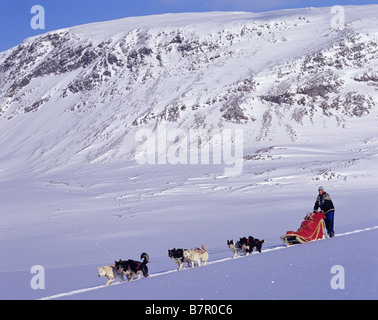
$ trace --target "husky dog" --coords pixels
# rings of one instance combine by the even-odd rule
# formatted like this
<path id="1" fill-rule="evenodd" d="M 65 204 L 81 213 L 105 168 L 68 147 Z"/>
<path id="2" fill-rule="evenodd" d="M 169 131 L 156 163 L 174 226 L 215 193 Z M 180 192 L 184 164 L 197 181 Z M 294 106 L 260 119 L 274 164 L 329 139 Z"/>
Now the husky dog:
<path id="1" fill-rule="evenodd" d="M 106 286 L 109 286 L 115 279 L 117 277 L 122 281 L 120 282 L 124 282 L 124 277 L 123 273 L 118 271 L 115 267 L 114 265 L 110 266 L 97 267 L 98 271 L 98 276 L 101 277 L 105 277 L 109 279 L 107 283 L 106 282 Z"/>
<path id="2" fill-rule="evenodd" d="M 202 249 L 202 250 L 196 247 L 197 248 L 191 249 L 184 249 L 183 254 L 184 258 L 188 260 L 191 263 L 192 269 L 194 266 L 195 261 L 199 267 L 201 264 L 206 265 L 209 257 L 207 250 L 204 244 L 201 245 Z"/>
<path id="3" fill-rule="evenodd" d="M 124 261 L 120 260 L 117 262 L 115 262 L 115 268 L 119 271 L 123 272 L 126 276 L 128 280 L 129 281 L 133 281 L 135 275 L 137 274 L 138 276 L 137 280 L 141 279 L 142 273 L 145 277 L 149 277 L 147 263 L 149 262 L 149 258 L 148 254 L 144 253 L 142 253 L 140 258 L 143 259 L 143 262 L 140 262 L 132 260 Z"/>
<path id="4" fill-rule="evenodd" d="M 240 238 L 240 243 L 243 249 L 247 252 L 246 255 L 248 255 L 254 250 L 258 251 L 261 253 L 262 248 L 262 244 L 265 243 L 265 240 L 260 240 L 255 238 L 251 236 L 250 235 L 247 239 L 246 237 Z"/>
<path id="5" fill-rule="evenodd" d="M 240 241 L 235 242 L 232 240 L 227 240 L 227 244 L 230 250 L 234 252 L 233 258 L 235 258 L 238 254 L 238 253 L 246 255 L 247 253 L 245 249 L 240 242 Z"/>
<path id="6" fill-rule="evenodd" d="M 184 250 L 186 249 L 178 249 L 174 248 L 171 250 L 168 249 L 168 256 L 178 265 L 179 269 L 178 269 L 179 271 L 183 269 L 182 268 L 186 261 L 189 268 L 189 262 L 184 256 Z"/>

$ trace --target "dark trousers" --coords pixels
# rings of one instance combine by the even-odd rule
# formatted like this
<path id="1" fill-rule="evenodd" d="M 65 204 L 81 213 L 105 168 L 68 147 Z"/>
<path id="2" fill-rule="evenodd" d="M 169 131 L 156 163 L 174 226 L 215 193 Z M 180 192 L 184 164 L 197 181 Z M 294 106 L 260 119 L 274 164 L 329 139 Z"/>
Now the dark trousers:
<path id="1" fill-rule="evenodd" d="M 334 210 L 330 210 L 326 215 L 325 224 L 327 231 L 327 233 L 334 233 Z"/>

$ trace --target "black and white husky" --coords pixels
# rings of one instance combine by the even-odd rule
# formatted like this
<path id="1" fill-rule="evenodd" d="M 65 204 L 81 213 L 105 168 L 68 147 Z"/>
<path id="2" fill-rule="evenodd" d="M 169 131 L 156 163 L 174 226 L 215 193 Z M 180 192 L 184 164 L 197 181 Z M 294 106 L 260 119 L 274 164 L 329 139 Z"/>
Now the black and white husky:
<path id="1" fill-rule="evenodd" d="M 187 250 L 185 249 L 178 249 L 174 248 L 171 250 L 168 249 L 168 256 L 178 265 L 178 269 L 179 271 L 183 269 L 182 268 L 186 261 L 189 268 L 189 262 L 184 256 L 184 250 Z"/>
<path id="2" fill-rule="evenodd" d="M 115 268 L 118 270 L 123 272 L 126 276 L 128 280 L 129 281 L 133 281 L 135 275 L 137 274 L 138 276 L 137 280 L 141 279 L 142 273 L 145 277 L 149 277 L 147 264 L 149 261 L 149 257 L 147 253 L 142 253 L 140 258 L 144 260 L 141 262 L 135 261 L 130 259 L 126 261 L 119 260 L 118 262 L 115 262 Z"/>
<path id="3" fill-rule="evenodd" d="M 247 255 L 248 255 L 254 250 L 258 251 L 261 253 L 262 248 L 262 244 L 265 243 L 265 240 L 260 240 L 251 236 L 250 236 L 247 238 L 244 237 L 240 239 L 240 243 L 241 243 L 243 249 L 247 251 Z"/>
<path id="4" fill-rule="evenodd" d="M 246 251 L 242 246 L 240 242 L 241 241 L 234 242 L 233 239 L 231 240 L 227 240 L 227 246 L 228 246 L 230 250 L 234 252 L 233 258 L 237 257 L 239 253 L 240 254 L 246 255 L 247 252 Z"/>

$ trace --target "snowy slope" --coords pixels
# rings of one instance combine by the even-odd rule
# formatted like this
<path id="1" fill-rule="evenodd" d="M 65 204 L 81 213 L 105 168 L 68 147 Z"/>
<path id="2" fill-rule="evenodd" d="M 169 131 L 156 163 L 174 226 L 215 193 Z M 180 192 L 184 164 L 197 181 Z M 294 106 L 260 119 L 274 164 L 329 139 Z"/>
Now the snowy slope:
<path id="1" fill-rule="evenodd" d="M 183 300 L 215 300 L 302 299 L 376 299 L 377 295 L 376 279 L 377 259 L 375 254 L 377 249 L 378 226 L 339 235 L 330 243 L 326 240 L 287 248 L 279 245 L 272 246 L 261 253 L 255 253 L 251 256 L 232 259 L 229 252 L 221 251 L 210 252 L 213 260 L 204 267 L 191 269 L 186 267 L 180 272 L 173 268 L 174 264 L 164 257 L 158 257 L 149 264 L 150 278 L 139 281 L 126 283 L 117 282 L 106 288 L 102 279 L 95 280 L 90 270 L 96 269 L 96 265 L 91 265 L 67 268 L 50 269 L 46 270 L 49 283 L 45 290 L 33 291 L 21 290 L 29 280 L 30 274 L 26 272 L 17 272 L 6 276 L 0 275 L 1 283 L 9 289 L 1 295 L 3 299 L 11 298 L 26 299 L 31 298 L 48 300 L 59 299 L 81 299 L 170 300 L 174 299 Z M 335 274 L 330 271 L 335 266 L 343 266 L 345 274 L 345 289 L 332 289 L 331 281 Z"/>
<path id="2" fill-rule="evenodd" d="M 164 274 L 157 274 L 143 284 L 130 283 L 112 288 L 106 288 L 100 292 L 93 291 L 82 292 L 77 296 L 57 297 L 73 299 L 116 299 L 120 297 L 124 299 L 207 299 L 243 300 L 268 299 L 371 299 L 377 297 L 377 287 L 371 276 L 376 275 L 377 258 L 371 260 L 365 258 L 374 256 L 377 249 L 375 245 L 378 239 L 378 231 L 370 231 L 333 239 L 332 245 L 325 242 L 313 243 L 307 246 L 299 246 L 282 250 L 268 251 L 241 259 L 218 260 L 201 269 L 191 270 L 186 269 L 185 272 L 172 272 Z M 331 268 L 336 265 L 343 265 L 345 272 L 345 289 L 333 290 L 330 284 L 332 277 Z M 373 247 L 363 245 L 363 243 L 371 243 Z M 348 256 L 353 250 L 353 260 Z"/>
<path id="3" fill-rule="evenodd" d="M 60 298 L 89 299 L 137 299 L 362 298 L 377 298 L 377 235 L 378 217 L 376 208 L 378 136 L 377 123 L 377 6 L 346 7 L 346 28 L 334 30 L 330 24 L 330 8 L 288 10 L 266 13 L 224 13 L 180 14 L 132 18 L 69 28 L 28 39 L 18 46 L 0 54 L 0 240 L 0 299 L 40 298 L 63 294 Z M 162 126 L 180 131 L 182 135 L 169 143 L 178 150 L 186 150 L 190 129 L 200 129 L 201 141 L 210 141 L 220 131 L 243 129 L 242 171 L 237 175 L 225 176 L 225 169 L 232 166 L 223 155 L 220 163 L 194 164 L 189 156 L 186 164 L 139 164 L 136 160 L 144 146 L 134 138 L 140 130 L 148 130 L 159 144 L 168 137 L 159 135 Z M 318 185 L 324 185 L 336 205 L 336 234 L 371 228 L 365 231 L 288 249 L 268 250 L 262 254 L 230 261 L 225 240 L 250 235 L 267 241 L 266 249 L 281 248 L 279 237 L 288 230 L 296 229 L 307 212 L 312 210 Z M 151 256 L 151 279 L 103 288 L 104 280 L 97 277 L 96 266 L 112 264 L 115 259 L 137 259 L 144 250 Z M 204 242 L 211 253 L 209 265 L 200 269 L 172 272 L 176 265 L 167 258 L 167 248 L 198 246 Z M 46 270 L 46 290 L 31 290 L 30 267 L 41 264 Z M 330 289 L 331 266 L 344 265 L 346 276 L 346 291 Z M 289 286 L 292 294 L 285 296 L 282 291 Z"/>

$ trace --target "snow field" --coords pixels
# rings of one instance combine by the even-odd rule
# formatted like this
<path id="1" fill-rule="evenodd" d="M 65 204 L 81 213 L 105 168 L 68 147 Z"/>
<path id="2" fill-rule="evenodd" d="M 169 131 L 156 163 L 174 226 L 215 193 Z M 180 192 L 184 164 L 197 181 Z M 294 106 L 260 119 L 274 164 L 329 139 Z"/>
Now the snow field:
<path id="1" fill-rule="evenodd" d="M 230 258 L 231 252 L 210 253 L 211 259 L 218 258 L 199 268 L 185 268 L 180 272 L 175 269 L 162 270 L 176 265 L 168 258 L 150 262 L 150 278 L 132 282 L 116 282 L 107 287 L 103 284 L 93 285 L 95 283 L 105 282 L 103 278 L 94 281 L 96 266 L 86 266 L 70 268 L 46 270 L 46 289 L 33 292 L 35 298 L 46 300 L 57 299 L 104 299 L 115 300 L 119 299 L 156 300 L 241 300 L 276 299 L 375 299 L 377 295 L 376 277 L 377 260 L 374 256 L 375 247 L 363 245 L 367 243 L 372 244 L 376 243 L 378 235 L 378 226 L 340 234 L 332 239 L 318 241 L 302 245 L 287 247 L 279 245 L 263 250 L 262 254 L 256 252 L 247 257 Z M 334 266 L 342 266 L 345 274 L 345 289 L 332 289 L 331 281 L 334 276 L 331 271 Z M 12 289 L 32 276 L 24 272 L 17 272 L 16 275 L 11 274 L 8 294 L 15 294 Z M 56 290 L 80 285 L 82 288 L 47 296 L 42 295 Z M 219 259 L 220 255 L 229 257 Z M 18 298 L 24 298 L 18 293 Z M 1 277 L 3 284 L 5 278 Z"/>
<path id="2" fill-rule="evenodd" d="M 307 210 L 311 211 L 319 182 L 297 184 L 307 178 L 308 171 L 298 170 L 299 164 L 280 165 L 273 173 L 278 176 L 280 171 L 283 177 L 274 182 L 266 182 L 269 173 L 252 175 L 253 170 L 264 171 L 269 161 L 281 160 L 260 160 L 252 164 L 246 160 L 245 171 L 250 173 L 231 178 L 216 178 L 216 171 L 221 177 L 224 168 L 211 166 L 141 166 L 132 166 L 106 170 L 106 175 L 92 167 L 76 171 L 74 178 L 55 173 L 45 177 L 39 182 L 22 180 L 23 189 L 12 181 L 17 193 L 8 187 L 1 189 L 10 196 L 2 199 L 5 209 L 1 253 L 1 294 L 4 299 L 36 299 L 54 296 L 65 299 L 249 299 L 253 297 L 265 299 L 297 299 L 306 298 L 355 299 L 376 297 L 376 229 L 358 233 L 347 233 L 378 226 L 377 216 L 370 206 L 376 177 L 364 178 L 366 189 L 351 188 L 348 181 L 322 181 L 330 193 L 336 206 L 335 224 L 336 234 L 348 235 L 281 250 L 280 236 L 288 230 L 297 230 Z M 97 278 L 97 266 L 108 265 L 119 259 L 138 259 L 143 250 L 150 255 L 150 279 L 103 288 L 107 280 Z M 210 253 L 209 266 L 175 272 L 176 265 L 167 257 L 167 250 L 176 247 L 188 248 L 202 245 L 206 245 Z M 232 260 L 225 241 L 249 235 L 268 241 L 263 245 L 264 253 Z M 332 276 L 329 271 L 333 265 L 342 265 L 346 271 L 346 290 L 343 295 L 331 289 L 329 283 Z M 42 265 L 46 271 L 46 290 L 31 290 L 30 283 L 32 276 L 29 269 L 34 265 Z M 286 296 L 285 285 L 301 289 Z M 305 284 L 321 288 L 304 292 Z M 362 264 L 368 272 L 359 273 Z M 161 286 L 170 288 L 162 293 Z M 301 269 L 301 277 L 294 273 Z M 315 285 L 323 276 L 321 284 Z M 249 285 L 254 291 L 246 290 Z M 360 179 L 355 179 L 357 187 Z"/>
<path id="3" fill-rule="evenodd" d="M 0 299 L 60 298 L 65 299 L 377 299 L 377 235 L 378 217 L 375 202 L 378 187 L 377 160 L 378 148 L 375 68 L 377 59 L 376 6 L 346 7 L 347 30 L 330 30 L 330 8 L 289 10 L 258 14 L 244 13 L 214 13 L 171 15 L 127 19 L 70 28 L 27 40 L 21 46 L 1 54 L 0 113 Z M 218 130 L 243 129 L 243 172 L 238 175 L 225 177 L 225 163 L 202 165 L 140 165 L 135 161 L 139 144 L 134 138 L 139 129 L 151 129 L 154 134 L 163 117 L 169 118 L 170 128 L 183 130 L 186 134 L 193 128 L 203 129 L 208 140 Z M 335 231 L 338 236 L 332 239 L 283 249 L 279 237 L 289 230 L 296 230 L 307 212 L 312 210 L 319 185 L 323 185 L 335 204 Z M 138 259 L 143 251 L 150 255 L 150 279 L 104 287 L 106 280 L 97 278 L 97 266 L 108 265 L 119 259 Z M 173 248 L 190 248 L 206 244 L 210 254 L 209 266 L 177 272 L 166 251 Z M 225 241 L 249 235 L 265 240 L 264 253 L 231 260 Z M 31 266 L 41 265 L 46 271 L 46 289 L 31 289 Z M 333 266 L 342 266 L 345 271 L 345 289 L 333 290 L 331 284 Z M 93 58 L 88 65 L 83 64 L 83 53 Z M 276 103 L 286 97 L 292 98 L 295 103 Z M 58 60 L 62 68 L 56 69 L 51 56 Z M 322 87 L 323 82 L 333 88 L 329 92 Z M 366 72 L 372 80 L 361 81 Z M 13 53 L 17 53 L 13 61 L 6 61 Z M 341 62 L 331 60 L 337 55 Z"/>

